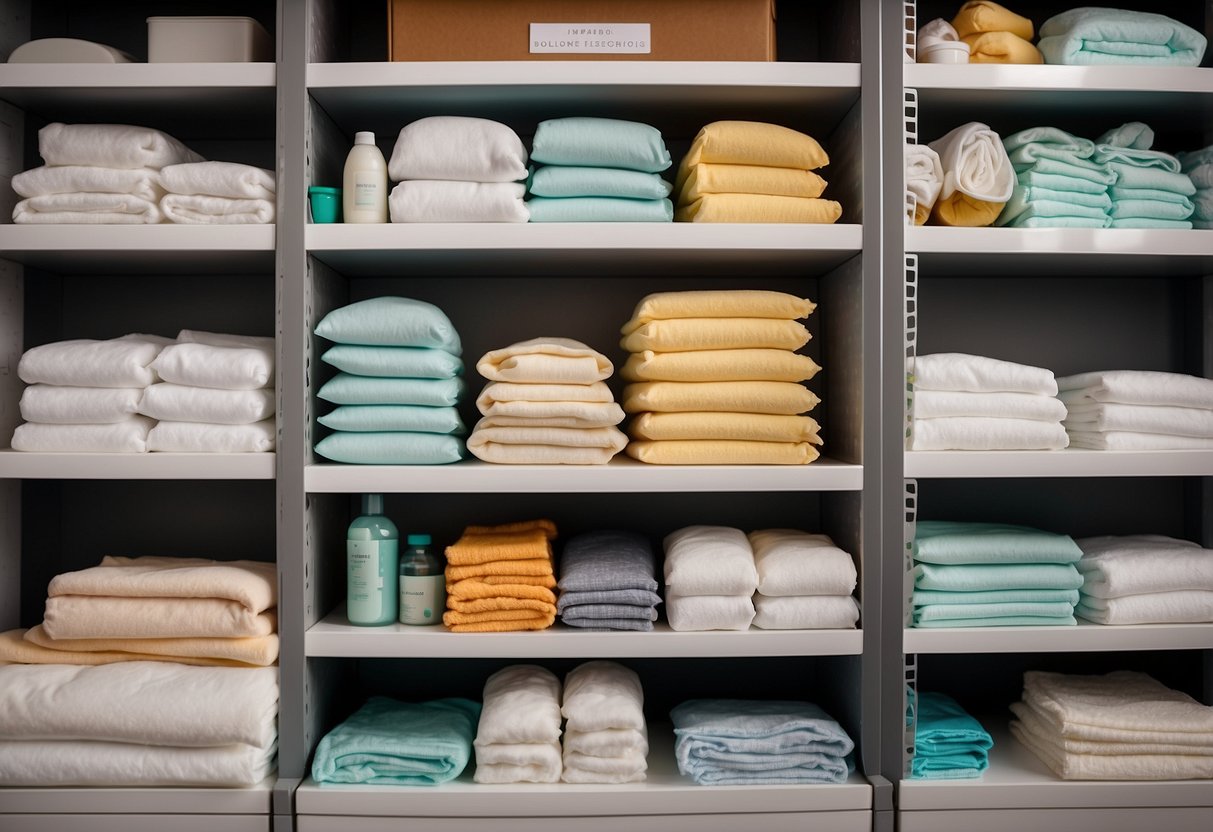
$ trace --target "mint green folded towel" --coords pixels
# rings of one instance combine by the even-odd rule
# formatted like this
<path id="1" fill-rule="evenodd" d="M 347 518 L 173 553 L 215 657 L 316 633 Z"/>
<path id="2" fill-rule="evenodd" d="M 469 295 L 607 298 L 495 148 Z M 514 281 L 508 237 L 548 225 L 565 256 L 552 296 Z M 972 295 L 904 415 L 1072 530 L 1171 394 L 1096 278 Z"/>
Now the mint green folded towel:
<path id="1" fill-rule="evenodd" d="M 1147 150 L 1152 148 L 1155 135 L 1153 129 L 1141 122 L 1129 122 L 1106 132 L 1096 140 L 1097 144 Z"/>
<path id="2" fill-rule="evenodd" d="M 916 561 L 934 564 L 1070 564 L 1082 559 L 1082 550 L 1071 537 L 1024 526 L 996 523 L 926 520 L 917 522 L 912 554 Z M 1048 585 L 1034 584 L 1021 587 L 999 586 L 994 589 L 1039 587 Z"/>
<path id="3" fill-rule="evenodd" d="M 533 137 L 531 159 L 542 164 L 619 168 L 654 173 L 664 171 L 671 166 L 672 161 L 660 131 L 647 124 L 616 119 L 589 117 L 570 117 L 541 121 Z"/>
<path id="4" fill-rule="evenodd" d="M 373 697 L 365 705 L 323 738 L 318 745 L 312 767 L 312 776 L 319 784 L 432 785 L 448 782 L 461 774 L 469 762 L 481 704 L 465 699 L 451 698 L 419 703 L 406 703 L 383 697 Z"/>
<path id="5" fill-rule="evenodd" d="M 433 407 L 409 405 L 343 405 L 317 418 L 319 423 L 334 430 L 357 432 L 415 432 L 461 435 L 467 431 L 455 407 Z"/>
<path id="6" fill-rule="evenodd" d="M 1180 172 L 1180 165 L 1178 159 L 1172 155 L 1161 151 L 1126 148 L 1109 145 L 1097 145 L 1095 153 L 1092 158 L 1094 162 L 1108 165 L 1111 170 L 1119 175 L 1123 169 L 1120 165 L 1142 168 L 1154 168 L 1174 173 Z"/>
<path id="7" fill-rule="evenodd" d="M 1077 626 L 1076 617 L 1072 615 L 1064 617 L 1036 617 L 1028 616 L 993 618 L 981 618 L 950 620 L 928 621 L 917 624 L 917 628 L 965 628 L 998 627 L 1053 626 Z"/>
<path id="8" fill-rule="evenodd" d="M 1108 190 L 1109 197 L 1116 202 L 1138 200 L 1152 201 L 1173 203 L 1181 206 L 1194 207 L 1194 201 L 1187 195 L 1171 191 L 1148 188 L 1114 187 Z"/>
<path id="9" fill-rule="evenodd" d="M 1038 47 L 1047 64 L 1085 65 L 1129 64 L 1167 66 L 1199 66 L 1207 45 L 1205 36 L 1189 26 L 1161 14 L 1097 7 L 1081 7 L 1051 17 L 1040 26 Z"/>
<path id="10" fill-rule="evenodd" d="M 1191 201 L 1187 200 L 1182 204 L 1169 201 L 1124 199 L 1115 201 L 1109 213 L 1114 222 L 1119 219 L 1140 218 L 1147 218 L 1156 220 L 1175 221 L 1188 219 L 1193 212 L 1194 207 Z"/>
<path id="11" fill-rule="evenodd" d="M 1179 230 L 1190 229 L 1194 227 L 1193 222 L 1186 220 L 1173 220 L 1144 217 L 1125 217 L 1111 220 L 1108 227 L 1126 229 L 1156 229 L 1161 230 L 1166 229 Z"/>
<path id="12" fill-rule="evenodd" d="M 526 203 L 530 210 L 530 223 L 559 222 L 673 222 L 673 205 L 669 199 L 647 200 L 594 197 L 553 198 L 535 197 Z"/>
<path id="13" fill-rule="evenodd" d="M 613 168 L 551 165 L 547 165 L 536 170 L 530 180 L 528 192 L 536 196 L 557 198 L 580 197 L 609 197 L 633 199 L 664 199 L 672 192 L 672 185 L 657 174 Z"/>
<path id="14" fill-rule="evenodd" d="M 988 766 L 988 752 L 994 743 L 988 732 L 951 697 L 936 692 L 920 692 L 917 696 L 914 757 L 911 764 L 911 777 L 918 779 L 969 779 L 978 777 Z"/>
<path id="15" fill-rule="evenodd" d="M 1014 195 L 995 222 L 996 226 L 1015 226 L 1019 220 L 1033 219 L 1048 220 L 1064 217 L 1082 218 L 1099 221 L 1109 216 L 1104 208 L 1090 208 L 1068 202 L 1055 202 L 1042 200 L 1027 202 L 1016 200 Z"/>
<path id="16" fill-rule="evenodd" d="M 434 348 L 338 344 L 328 349 L 320 359 L 341 371 L 360 376 L 443 379 L 454 377 L 463 373 L 463 363 L 460 357 L 441 349 Z"/>
<path id="17" fill-rule="evenodd" d="M 1106 165 L 1098 164 L 1074 155 L 1061 154 L 1051 157 L 1025 158 L 1022 150 L 1017 150 L 1015 154 L 1020 156 L 1020 160 L 1012 159 L 1017 174 L 1027 172 L 1036 172 L 1083 179 L 1106 186 L 1116 183 L 1116 175 L 1111 172 Z"/>
<path id="18" fill-rule="evenodd" d="M 1040 126 L 1023 130 L 1002 138 L 1003 145 L 1009 154 L 1021 148 L 1030 148 L 1035 145 L 1056 152 L 1062 152 L 1082 158 L 1088 157 L 1094 152 L 1095 143 L 1088 139 L 1078 137 L 1058 128 L 1046 126 Z"/>
<path id="19" fill-rule="evenodd" d="M 339 373 L 323 385 L 317 393 L 318 398 L 339 405 L 403 404 L 439 407 L 457 405 L 465 389 L 465 383 L 462 377 L 442 379 L 383 378 Z"/>
<path id="20" fill-rule="evenodd" d="M 437 465 L 457 462 L 465 457 L 465 446 L 463 440 L 451 435 L 415 432 L 356 432 L 336 431 L 317 442 L 314 449 L 317 454 L 335 462 L 354 464 L 395 465 Z"/>
<path id="21" fill-rule="evenodd" d="M 1115 175 L 1115 181 L 1112 185 L 1119 188 L 1150 189 L 1174 192 L 1189 196 L 1194 193 L 1195 187 L 1189 174 L 1152 167 L 1145 167 L 1125 162 L 1115 161 L 1108 164 L 1109 171 Z"/>
<path id="22" fill-rule="evenodd" d="M 1078 589 L 1084 580 L 1072 564 L 1042 563 L 940 565 L 921 562 L 914 567 L 915 588 L 922 589 L 952 591 L 986 591 L 1004 589 Z"/>
<path id="23" fill-rule="evenodd" d="M 1066 603 L 1073 605 L 1079 603 L 1080 593 L 1077 589 L 1060 590 L 1048 589 L 1032 589 L 1028 590 L 1003 590 L 960 592 L 928 590 L 914 590 L 912 597 L 912 606 L 978 604 L 997 603 Z"/>
<path id="24" fill-rule="evenodd" d="M 1099 229 L 1111 227 L 1111 218 L 1105 215 L 1101 218 L 1077 217 L 1041 217 L 1021 215 L 1005 227 L 1022 228 L 1078 228 Z"/>
<path id="25" fill-rule="evenodd" d="M 1074 614 L 1074 604 L 1062 602 L 1054 603 L 1003 603 L 930 605 L 914 608 L 913 620 L 916 627 L 925 622 L 935 622 L 991 618 L 1028 617 L 1062 618 Z"/>
<path id="26" fill-rule="evenodd" d="M 1074 176 L 1042 172 L 1033 167 L 1017 174 L 1017 181 L 1026 187 L 1095 195 L 1107 193 L 1107 183 L 1093 181 L 1089 179 Z"/>

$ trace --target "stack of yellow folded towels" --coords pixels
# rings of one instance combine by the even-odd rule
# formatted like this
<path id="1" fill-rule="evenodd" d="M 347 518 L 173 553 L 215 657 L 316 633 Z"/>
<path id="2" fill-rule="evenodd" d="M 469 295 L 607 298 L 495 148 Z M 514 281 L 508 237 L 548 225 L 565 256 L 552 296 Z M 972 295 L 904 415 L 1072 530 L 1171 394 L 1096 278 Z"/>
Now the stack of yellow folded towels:
<path id="1" fill-rule="evenodd" d="M 446 548 L 447 567 L 445 573 L 448 597 L 443 622 L 452 632 L 498 632 L 545 629 L 554 623 L 557 610 L 551 541 L 556 535 L 556 526 L 549 520 L 541 519 L 493 526 L 468 526 L 457 542 Z"/>
<path id="2" fill-rule="evenodd" d="M 637 416 L 628 427 L 632 440 L 625 451 L 636 460 L 657 464 L 806 464 L 818 458 L 818 422 L 804 414 L 821 401 L 803 385 L 821 369 L 810 357 L 795 353 L 812 337 L 799 321 L 815 310 L 815 303 L 786 293 L 759 290 L 659 292 L 643 298 L 622 330 L 621 346 L 632 354 L 620 373 L 630 383 L 623 392 L 623 410 Z"/>
<path id="3" fill-rule="evenodd" d="M 1031 43 L 1034 33 L 1033 21 L 989 0 L 971 0 L 963 5 L 951 23 L 960 39 L 970 46 L 969 63 L 1040 64 L 1045 62 L 1040 51 Z"/>
<path id="4" fill-rule="evenodd" d="M 820 198 L 827 184 L 814 170 L 829 164 L 829 157 L 814 138 L 789 128 L 767 123 L 740 121 L 719 121 L 707 125 L 700 130 L 680 165 L 675 188 L 679 195 L 675 219 L 681 222 L 777 223 L 835 223 L 842 214 L 839 202 Z"/>

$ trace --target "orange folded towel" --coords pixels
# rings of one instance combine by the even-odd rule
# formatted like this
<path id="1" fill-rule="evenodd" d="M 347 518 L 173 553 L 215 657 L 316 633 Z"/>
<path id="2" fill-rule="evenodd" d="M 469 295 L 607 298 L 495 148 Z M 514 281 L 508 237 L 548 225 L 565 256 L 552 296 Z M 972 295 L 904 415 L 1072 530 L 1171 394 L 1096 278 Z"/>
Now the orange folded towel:
<path id="1" fill-rule="evenodd" d="M 443 617 L 444 624 L 453 632 L 503 632 L 527 630 L 539 630 L 551 627 L 555 620 L 555 613 L 547 614 L 531 610 L 512 610 L 492 612 L 466 613 L 454 610 L 448 610 Z"/>
<path id="2" fill-rule="evenodd" d="M 473 579 L 454 582 L 447 585 L 448 603 L 453 599 L 466 600 L 497 598 L 520 599 L 529 599 L 554 604 L 556 603 L 556 596 L 549 588 L 518 583 L 492 584 Z"/>
<path id="3" fill-rule="evenodd" d="M 550 560 L 552 555 L 550 541 L 555 535 L 555 525 L 546 520 L 539 520 L 493 526 L 469 526 L 457 542 L 446 548 L 447 563 L 456 566 L 476 565 L 493 561 L 546 559 Z"/>
<path id="4" fill-rule="evenodd" d="M 475 579 L 487 582 L 489 578 L 496 578 L 506 582 L 530 583 L 530 581 L 516 581 L 517 578 L 526 577 L 537 579 L 545 579 L 553 575 L 553 569 L 550 557 L 520 560 L 493 561 L 465 566 L 453 566 L 448 563 L 445 574 L 448 583 L 470 579 Z"/>

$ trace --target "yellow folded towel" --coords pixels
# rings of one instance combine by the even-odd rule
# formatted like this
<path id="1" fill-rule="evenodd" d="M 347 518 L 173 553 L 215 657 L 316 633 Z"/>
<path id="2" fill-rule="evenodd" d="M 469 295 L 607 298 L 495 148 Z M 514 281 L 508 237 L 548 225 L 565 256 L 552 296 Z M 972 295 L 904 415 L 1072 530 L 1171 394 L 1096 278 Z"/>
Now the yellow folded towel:
<path id="1" fill-rule="evenodd" d="M 939 198 L 931 212 L 931 219 L 933 224 L 962 227 L 983 227 L 991 225 L 1002 211 L 1005 203 L 989 202 L 976 199 L 960 191 L 955 191 L 951 196 Z"/>
<path id="2" fill-rule="evenodd" d="M 446 548 L 446 556 L 449 566 L 467 566 L 495 561 L 551 559 L 551 546 L 548 535 L 539 528 L 527 531 L 465 534 L 457 541 Z"/>
<path id="3" fill-rule="evenodd" d="M 477 613 L 464 613 L 453 610 L 449 610 L 444 613 L 443 621 L 451 632 L 504 632 L 546 629 L 555 622 L 555 613 L 546 614 L 530 610 L 523 610 Z"/>
<path id="4" fill-rule="evenodd" d="M 579 402 L 557 401 L 552 402 L 502 401 L 493 400 L 483 394 L 477 401 L 480 412 L 486 417 L 503 420 L 497 424 L 510 424 L 504 420 L 545 420 L 545 425 L 569 427 L 602 427 L 616 425 L 625 417 L 615 400 L 600 402 Z M 531 423 L 512 421 L 514 425 Z"/>
<path id="5" fill-rule="evenodd" d="M 662 292 L 647 295 L 638 302 L 631 318 L 621 329 L 622 334 L 627 335 L 647 323 L 657 320 L 697 318 L 747 318 L 800 319 L 807 318 L 816 308 L 815 302 L 787 293 L 774 291 L 745 289 L 741 290 L 710 290 Z"/>
<path id="6" fill-rule="evenodd" d="M 684 441 L 634 441 L 627 447 L 627 454 L 644 463 L 666 465 L 793 465 L 810 463 L 819 457 L 818 451 L 809 443 L 762 442 L 718 440 L 688 440 Z"/>
<path id="7" fill-rule="evenodd" d="M 687 154 L 681 162 L 675 188 L 680 192 L 692 167 L 701 163 L 743 165 L 814 170 L 829 164 L 829 157 L 816 139 L 806 134 L 778 125 L 760 122 L 730 120 L 713 122 L 704 126 L 695 137 Z"/>
<path id="8" fill-rule="evenodd" d="M 809 198 L 821 196 L 827 185 L 827 181 L 813 171 L 781 167 L 700 163 L 688 166 L 688 172 L 679 196 L 679 202 L 688 203 L 705 194 L 722 193 L 744 193 Z"/>
<path id="9" fill-rule="evenodd" d="M 810 357 L 783 349 L 727 349 L 664 353 L 647 350 L 631 355 L 621 370 L 619 375 L 626 381 L 678 381 L 691 382 L 714 381 L 776 381 L 797 382 L 810 380 L 821 370 L 820 366 Z"/>
<path id="10" fill-rule="evenodd" d="M 533 611 L 542 614 L 556 614 L 556 604 L 529 598 L 488 597 L 472 599 L 448 598 L 447 602 L 448 610 L 469 614 L 492 612 Z"/>
<path id="11" fill-rule="evenodd" d="M 698 350 L 751 349 L 771 349 L 796 350 L 808 343 L 811 335 L 805 326 L 796 321 L 765 318 L 682 318 L 669 320 L 654 320 L 642 325 L 621 339 L 620 346 L 626 351 L 636 353 L 651 350 L 655 352 L 681 352 Z"/>
<path id="12" fill-rule="evenodd" d="M 803 416 L 766 414 L 711 412 L 684 412 L 680 413 L 641 413 L 629 427 L 630 436 L 643 440 L 733 440 L 768 442 L 808 442 L 819 445 L 823 443 L 818 434 L 820 427 L 814 418 Z"/>
<path id="13" fill-rule="evenodd" d="M 679 206 L 675 212 L 675 222 L 833 224 L 842 216 L 842 206 L 835 201 L 816 198 L 812 199 L 795 197 L 746 194 L 706 194 L 695 200 Z"/>
<path id="14" fill-rule="evenodd" d="M 960 9 L 952 21 L 952 26 L 963 40 L 969 35 L 992 32 L 1006 32 L 1011 33 L 1022 39 L 1030 41 L 1034 34 L 1033 21 L 989 0 L 969 0 Z"/>
<path id="15" fill-rule="evenodd" d="M 521 583 L 492 584 L 476 579 L 469 579 L 447 583 L 447 592 L 450 597 L 466 601 L 487 598 L 531 599 L 552 604 L 556 604 L 556 596 L 549 588 Z"/>
<path id="16" fill-rule="evenodd" d="M 626 444 L 626 438 L 616 427 L 590 428 L 559 428 L 539 426 L 495 426 L 478 423 L 467 441 L 468 449 L 474 453 L 479 448 L 489 444 L 525 446 L 546 446 L 607 449 L 617 452 Z"/>
<path id="17" fill-rule="evenodd" d="M 474 576 L 474 579 L 482 583 L 492 585 L 524 585 L 554 589 L 557 585 L 554 575 L 550 574 L 538 575 L 497 574 L 478 576 Z M 514 564 L 526 562 L 513 561 L 504 563 Z"/>
<path id="18" fill-rule="evenodd" d="M 612 363 L 603 355 L 579 341 L 556 337 L 539 337 L 487 352 L 477 363 L 477 370 L 485 378 L 491 381 L 522 383 L 591 384 L 609 378 L 614 369 Z"/>
<path id="19" fill-rule="evenodd" d="M 970 46 L 969 63 L 1021 64 L 1044 64 L 1043 54 L 1030 42 L 1010 32 L 999 31 L 980 33 L 966 36 L 962 39 Z"/>
<path id="20" fill-rule="evenodd" d="M 50 583 L 47 594 L 52 597 L 62 595 L 165 598 L 217 598 L 236 602 L 258 614 L 276 605 L 276 572 L 274 563 L 247 561 L 217 561 L 197 558 L 149 557 L 105 557 L 99 566 L 58 575 Z"/>
<path id="21" fill-rule="evenodd" d="M 260 639 L 220 639 L 54 640 L 46 636 L 40 625 L 27 631 L 15 629 L 0 634 L 0 663 L 96 665 L 133 661 L 150 661 L 169 662 L 194 666 L 247 667 L 272 665 L 278 658 L 278 636 L 270 636 Z M 108 649 L 106 645 L 144 647 L 143 651 Z"/>
<path id="22" fill-rule="evenodd" d="M 754 382 L 715 382 L 693 383 L 669 382 L 646 382 L 625 386 L 623 406 L 628 413 L 655 412 L 710 412 L 759 413 L 794 415 L 812 410 L 821 400 L 804 386 L 795 383 L 758 381 Z"/>
<path id="23" fill-rule="evenodd" d="M 56 639 L 120 638 L 129 639 L 156 638 L 229 638 L 262 637 L 276 633 L 276 618 L 273 610 L 255 614 L 238 602 L 213 598 L 138 598 L 62 595 L 47 599 L 42 627 L 49 636 Z"/>
<path id="24" fill-rule="evenodd" d="M 463 566 L 447 565 L 445 572 L 446 581 L 450 582 L 471 579 L 486 581 L 492 576 L 504 580 L 526 576 L 541 580 L 554 574 L 551 559 L 541 558 L 531 559 L 493 561 Z"/>

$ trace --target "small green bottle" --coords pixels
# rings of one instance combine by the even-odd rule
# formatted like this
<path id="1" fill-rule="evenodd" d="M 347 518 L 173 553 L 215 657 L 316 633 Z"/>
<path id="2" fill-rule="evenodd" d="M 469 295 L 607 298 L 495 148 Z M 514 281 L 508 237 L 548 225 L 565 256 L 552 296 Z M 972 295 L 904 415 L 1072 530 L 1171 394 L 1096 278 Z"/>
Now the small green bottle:
<path id="1" fill-rule="evenodd" d="M 441 624 L 446 602 L 444 568 L 443 559 L 431 550 L 431 536 L 425 534 L 407 535 L 407 548 L 400 558 L 399 567 L 399 620 L 401 624 L 418 625 Z"/>
<path id="2" fill-rule="evenodd" d="M 397 618 L 398 596 L 398 530 L 394 523 L 383 514 L 383 497 L 379 494 L 363 494 L 362 499 L 362 514 L 350 524 L 347 534 L 347 616 L 351 624 L 363 626 L 380 626 L 395 623 Z"/>

